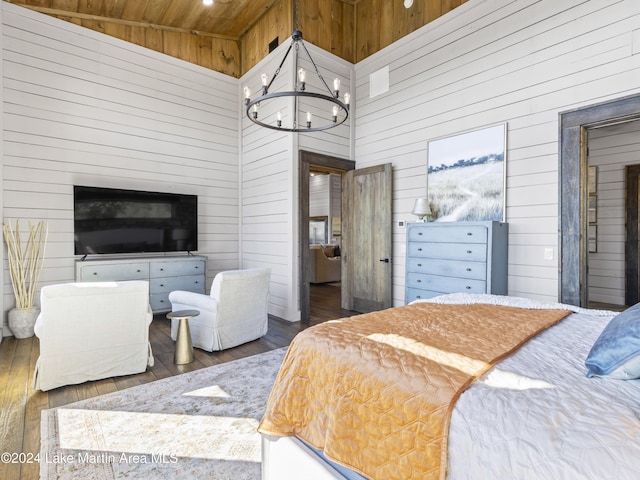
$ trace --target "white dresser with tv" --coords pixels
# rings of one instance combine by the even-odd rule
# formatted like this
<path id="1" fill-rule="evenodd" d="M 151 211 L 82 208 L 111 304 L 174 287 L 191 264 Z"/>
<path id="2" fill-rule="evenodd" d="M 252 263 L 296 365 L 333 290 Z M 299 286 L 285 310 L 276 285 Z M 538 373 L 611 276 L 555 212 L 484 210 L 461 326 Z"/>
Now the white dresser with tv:
<path id="1" fill-rule="evenodd" d="M 183 290 L 201 293 L 205 293 L 206 270 L 206 256 L 162 256 L 160 257 L 132 257 L 112 259 L 94 259 L 76 260 L 75 269 L 75 278 L 76 282 L 145 280 L 149 281 L 150 295 L 150 304 L 154 313 L 171 311 L 171 304 L 168 299 L 169 292 L 176 290 Z"/>

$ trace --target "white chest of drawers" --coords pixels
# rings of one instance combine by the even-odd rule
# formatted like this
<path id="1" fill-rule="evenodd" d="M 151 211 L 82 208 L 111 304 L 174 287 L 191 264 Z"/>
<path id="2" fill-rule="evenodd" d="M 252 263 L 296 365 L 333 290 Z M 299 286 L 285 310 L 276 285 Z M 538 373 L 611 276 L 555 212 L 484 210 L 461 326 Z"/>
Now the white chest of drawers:
<path id="1" fill-rule="evenodd" d="M 406 303 L 419 299 L 424 299 L 444 294 L 457 292 L 476 293 L 507 294 L 508 234 L 508 224 L 501 222 L 490 221 L 486 222 L 470 222 L 412 223 L 408 225 L 407 238 L 405 296 Z"/>
<path id="2" fill-rule="evenodd" d="M 129 258 L 98 260 L 76 260 L 75 277 L 77 282 L 102 281 L 145 280 L 149 282 L 150 296 L 150 304 L 154 313 L 172 310 L 168 297 L 169 293 L 174 290 L 185 290 L 200 293 L 205 293 L 206 270 L 206 257 L 199 256 L 163 257 Z"/>

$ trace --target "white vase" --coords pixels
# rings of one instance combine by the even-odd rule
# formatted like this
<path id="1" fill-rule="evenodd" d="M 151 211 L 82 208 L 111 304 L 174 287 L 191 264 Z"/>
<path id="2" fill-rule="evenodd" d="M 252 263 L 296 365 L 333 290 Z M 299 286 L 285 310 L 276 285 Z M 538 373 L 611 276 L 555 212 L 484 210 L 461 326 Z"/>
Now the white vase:
<path id="1" fill-rule="evenodd" d="M 25 308 L 14 308 L 8 311 L 8 325 L 17 340 L 30 337 L 34 335 L 34 326 L 37 318 L 40 312 L 40 308 L 36 306 Z"/>

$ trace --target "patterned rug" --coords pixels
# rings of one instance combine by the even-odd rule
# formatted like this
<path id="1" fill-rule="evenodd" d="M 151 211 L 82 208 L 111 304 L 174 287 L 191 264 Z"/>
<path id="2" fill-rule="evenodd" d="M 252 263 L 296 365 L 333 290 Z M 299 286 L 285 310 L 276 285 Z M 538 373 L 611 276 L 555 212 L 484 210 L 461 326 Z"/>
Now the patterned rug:
<path id="1" fill-rule="evenodd" d="M 180 479 L 252 480 L 261 478 L 261 458 L 260 437 L 256 430 L 265 408 L 267 399 L 286 349 L 276 350 L 115 392 L 42 412 L 41 423 L 41 480 L 110 479 L 122 478 L 167 479 Z"/>

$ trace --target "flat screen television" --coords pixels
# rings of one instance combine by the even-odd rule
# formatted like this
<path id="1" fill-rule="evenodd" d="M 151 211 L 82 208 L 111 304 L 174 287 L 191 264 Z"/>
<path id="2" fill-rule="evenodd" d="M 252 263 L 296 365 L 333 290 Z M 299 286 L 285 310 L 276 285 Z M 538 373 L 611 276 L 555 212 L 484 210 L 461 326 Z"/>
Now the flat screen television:
<path id="1" fill-rule="evenodd" d="M 187 252 L 197 250 L 197 195 L 191 195 L 81 186 L 74 186 L 74 242 L 76 255 L 158 252 Z"/>

